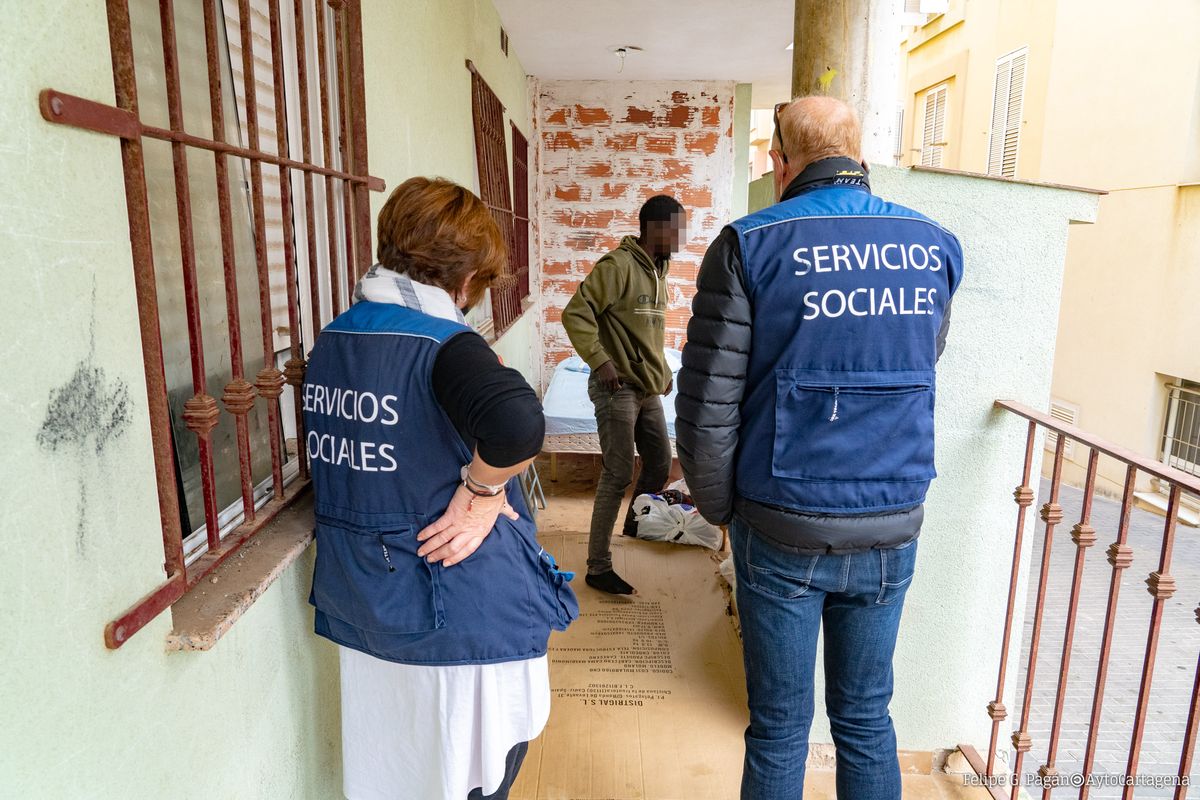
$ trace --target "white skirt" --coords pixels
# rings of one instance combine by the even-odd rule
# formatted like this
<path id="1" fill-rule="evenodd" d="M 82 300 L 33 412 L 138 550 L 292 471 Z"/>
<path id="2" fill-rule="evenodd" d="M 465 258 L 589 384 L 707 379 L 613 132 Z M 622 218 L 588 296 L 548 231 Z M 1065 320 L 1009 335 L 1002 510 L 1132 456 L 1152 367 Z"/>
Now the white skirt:
<path id="1" fill-rule="evenodd" d="M 344 794 L 351 800 L 465 800 L 471 790 L 481 788 L 485 796 L 496 791 L 505 776 L 507 754 L 515 745 L 535 739 L 545 726 L 551 708 L 547 657 L 493 664 L 437 667 L 405 665 L 383 660 L 349 648 L 340 647 Z"/>

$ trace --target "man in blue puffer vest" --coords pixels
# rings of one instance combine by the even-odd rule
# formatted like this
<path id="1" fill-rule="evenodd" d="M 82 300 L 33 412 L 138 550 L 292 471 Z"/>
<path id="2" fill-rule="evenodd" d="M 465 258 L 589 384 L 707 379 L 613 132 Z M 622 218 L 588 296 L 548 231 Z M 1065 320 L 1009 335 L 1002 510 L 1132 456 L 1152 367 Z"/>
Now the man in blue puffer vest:
<path id="1" fill-rule="evenodd" d="M 801 798 L 813 704 L 817 634 L 823 624 L 827 710 L 837 751 L 837 794 L 840 800 L 900 800 L 901 788 L 895 735 L 888 708 L 892 692 L 892 660 L 905 592 L 912 579 L 925 496 L 934 472 L 935 365 L 944 345 L 951 298 L 962 276 L 962 252 L 955 236 L 919 213 L 873 196 L 861 156 L 861 127 L 851 107 L 833 98 L 807 97 L 777 106 L 773 156 L 777 204 L 732 223 L 712 242 L 701 267 L 679 382 L 677 447 L 689 488 L 703 516 L 715 524 L 730 523 L 750 706 L 742 796 L 754 800 Z"/>

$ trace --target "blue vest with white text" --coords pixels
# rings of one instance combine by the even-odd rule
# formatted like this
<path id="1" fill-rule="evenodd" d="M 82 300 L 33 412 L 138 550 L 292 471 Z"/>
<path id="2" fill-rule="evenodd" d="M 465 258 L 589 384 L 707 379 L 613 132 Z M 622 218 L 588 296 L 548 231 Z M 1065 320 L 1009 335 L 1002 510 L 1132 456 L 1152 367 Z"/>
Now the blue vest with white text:
<path id="1" fill-rule="evenodd" d="M 949 301 L 961 278 L 962 256 L 958 240 L 942 227 L 910 209 L 880 200 L 863 186 L 820 186 L 732 223 L 739 239 L 747 291 L 753 311 L 753 333 L 736 471 L 737 493 L 752 501 L 804 513 L 845 515 L 911 508 L 923 502 L 934 471 L 934 417 L 936 341 Z"/>
<path id="2" fill-rule="evenodd" d="M 579 613 L 574 594 L 539 542 L 516 478 L 510 482 L 506 498 L 521 517 L 515 522 L 501 516 L 492 532 L 467 560 L 448 568 L 418 558 L 416 534 L 442 514 L 460 483 L 460 470 L 473 456 L 435 398 L 432 386 L 433 363 L 442 344 L 467 327 L 396 305 L 360 301 L 322 331 L 311 354 L 303 389 L 305 435 L 313 482 L 317 551 L 310 602 L 316 607 L 315 633 L 343 645 L 394 662 L 428 665 L 483 664 L 531 658 L 545 655 L 550 629 L 564 629 Z"/>

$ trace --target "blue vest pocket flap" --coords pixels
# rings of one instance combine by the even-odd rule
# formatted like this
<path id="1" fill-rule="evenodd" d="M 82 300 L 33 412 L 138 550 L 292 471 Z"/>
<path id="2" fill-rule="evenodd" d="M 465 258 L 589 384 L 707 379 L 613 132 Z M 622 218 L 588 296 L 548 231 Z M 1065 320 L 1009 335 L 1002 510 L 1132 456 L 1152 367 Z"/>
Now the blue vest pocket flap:
<path id="1" fill-rule="evenodd" d="M 578 602 L 573 590 L 568 584 L 575 576 L 573 572 L 560 570 L 553 556 L 542 549 L 538 558 L 540 568 L 545 578 L 546 597 L 551 613 L 550 621 L 551 627 L 557 630 L 565 630 L 578 616 L 579 611 Z"/>
<path id="2" fill-rule="evenodd" d="M 579 609 L 578 602 L 570 583 L 574 576 L 572 572 L 560 570 L 554 557 L 542 548 L 536 538 L 536 529 L 532 522 L 523 516 L 517 523 L 501 517 L 497 524 L 508 529 L 504 533 L 511 533 L 514 541 L 524 554 L 529 572 L 533 600 L 541 609 L 538 615 L 554 630 L 564 630 L 578 617 Z"/>
<path id="3" fill-rule="evenodd" d="M 818 481 L 928 481 L 934 477 L 934 388 L 932 371 L 879 372 L 845 372 L 805 370 L 780 370 L 776 372 L 777 386 L 772 472 L 778 478 Z"/>
<path id="4" fill-rule="evenodd" d="M 318 522 L 316 531 L 317 549 L 312 595 L 313 602 L 322 612 L 366 631 L 393 634 L 411 634 L 431 631 L 444 627 L 445 617 L 440 594 L 437 568 L 417 555 L 416 526 L 384 531 L 367 530 Z"/>

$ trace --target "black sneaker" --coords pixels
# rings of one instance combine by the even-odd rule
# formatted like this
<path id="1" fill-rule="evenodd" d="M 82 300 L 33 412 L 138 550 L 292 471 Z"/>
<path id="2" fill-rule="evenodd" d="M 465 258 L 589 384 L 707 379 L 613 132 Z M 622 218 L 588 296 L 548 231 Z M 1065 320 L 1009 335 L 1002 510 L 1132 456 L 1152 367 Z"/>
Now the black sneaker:
<path id="1" fill-rule="evenodd" d="M 588 586 L 609 594 L 618 595 L 636 595 L 637 591 L 617 575 L 614 571 L 610 570 L 596 575 L 589 574 L 585 576 L 585 581 Z"/>

